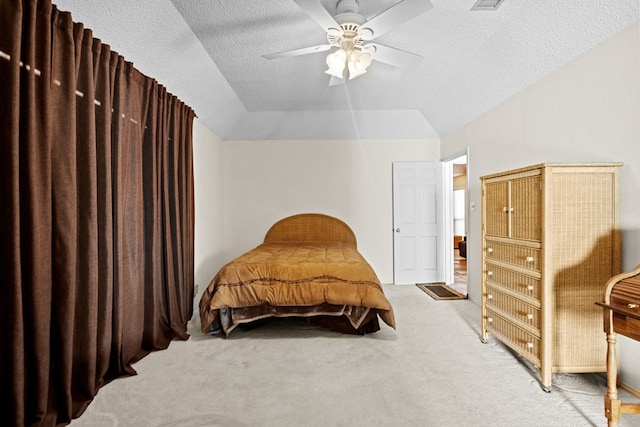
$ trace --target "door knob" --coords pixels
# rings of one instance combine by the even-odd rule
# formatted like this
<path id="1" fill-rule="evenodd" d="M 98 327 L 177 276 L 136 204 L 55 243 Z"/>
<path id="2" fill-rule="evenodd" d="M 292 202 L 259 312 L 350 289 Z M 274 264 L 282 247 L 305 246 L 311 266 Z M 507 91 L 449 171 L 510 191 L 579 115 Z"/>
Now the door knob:
<path id="1" fill-rule="evenodd" d="M 396 228 L 395 231 L 395 232 L 399 233 L 400 232 L 400 228 Z"/>

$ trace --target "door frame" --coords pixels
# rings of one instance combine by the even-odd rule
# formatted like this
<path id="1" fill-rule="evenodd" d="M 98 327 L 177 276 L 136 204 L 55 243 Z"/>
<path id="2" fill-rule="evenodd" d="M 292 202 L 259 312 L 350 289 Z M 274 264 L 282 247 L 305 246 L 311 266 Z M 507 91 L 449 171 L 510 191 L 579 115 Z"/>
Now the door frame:
<path id="1" fill-rule="evenodd" d="M 445 165 L 444 170 L 444 174 L 445 185 L 443 197 L 443 201 L 445 205 L 445 230 L 444 234 L 446 252 L 451 255 L 447 257 L 445 263 L 445 283 L 450 284 L 454 283 L 454 264 L 453 260 L 454 256 L 453 239 L 454 232 L 453 229 L 453 167 L 454 161 L 466 155 L 466 177 L 465 200 L 464 213 L 465 211 L 465 235 L 467 238 L 467 248 L 469 248 L 469 224 L 470 214 L 469 191 L 469 179 L 470 175 L 469 170 L 470 161 L 469 148 L 467 148 L 450 154 L 440 160 Z M 470 250 L 467 250 L 466 258 L 467 271 L 469 264 Z"/>

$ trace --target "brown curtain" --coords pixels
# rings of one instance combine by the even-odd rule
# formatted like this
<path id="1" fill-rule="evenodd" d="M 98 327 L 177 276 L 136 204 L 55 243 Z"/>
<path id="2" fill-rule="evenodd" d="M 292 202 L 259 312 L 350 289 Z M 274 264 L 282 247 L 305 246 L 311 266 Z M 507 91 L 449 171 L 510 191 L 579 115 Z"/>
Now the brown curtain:
<path id="1" fill-rule="evenodd" d="M 193 276 L 194 207 L 191 134 L 194 112 L 151 78 L 146 77 L 66 13 L 60 12 L 47 0 L 0 0 L 0 346 L 0 425 L 27 426 L 65 425 L 83 412 L 100 387 L 120 376 L 136 374 L 130 365 L 151 351 L 166 348 L 173 338 L 188 339 L 187 323 L 192 314 Z"/>

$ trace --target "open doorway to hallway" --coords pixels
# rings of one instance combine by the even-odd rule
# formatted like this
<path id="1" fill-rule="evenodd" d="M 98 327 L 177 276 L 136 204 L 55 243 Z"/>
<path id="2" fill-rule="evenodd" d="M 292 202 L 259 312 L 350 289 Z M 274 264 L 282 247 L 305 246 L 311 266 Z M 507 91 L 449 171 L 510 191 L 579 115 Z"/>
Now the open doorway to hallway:
<path id="1" fill-rule="evenodd" d="M 451 219 L 452 227 L 453 253 L 449 255 L 453 257 L 453 282 L 450 287 L 466 295 L 467 291 L 467 206 L 468 175 L 467 173 L 468 165 L 468 156 L 466 151 L 443 161 L 451 164 L 453 172 L 453 182 L 450 187 L 452 190 L 451 198 L 452 202 L 452 217 Z"/>

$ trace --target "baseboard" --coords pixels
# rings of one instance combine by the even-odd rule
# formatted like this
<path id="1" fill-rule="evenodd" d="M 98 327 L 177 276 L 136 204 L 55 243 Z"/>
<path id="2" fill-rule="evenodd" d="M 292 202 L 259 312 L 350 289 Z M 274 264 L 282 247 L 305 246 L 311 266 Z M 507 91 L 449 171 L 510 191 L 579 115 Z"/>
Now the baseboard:
<path id="1" fill-rule="evenodd" d="M 617 385 L 618 387 L 619 388 L 624 390 L 628 392 L 638 398 L 640 398 L 640 390 L 638 390 L 622 382 L 618 381 Z"/>
<path id="2" fill-rule="evenodd" d="M 618 379 L 617 378 L 616 386 L 620 389 L 622 389 L 636 397 L 640 398 L 640 390 L 638 390 L 622 382 Z M 603 378 L 605 382 L 607 381 L 607 377 L 606 372 L 602 372 L 604 373 L 596 373 L 599 375 Z"/>

